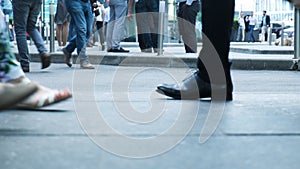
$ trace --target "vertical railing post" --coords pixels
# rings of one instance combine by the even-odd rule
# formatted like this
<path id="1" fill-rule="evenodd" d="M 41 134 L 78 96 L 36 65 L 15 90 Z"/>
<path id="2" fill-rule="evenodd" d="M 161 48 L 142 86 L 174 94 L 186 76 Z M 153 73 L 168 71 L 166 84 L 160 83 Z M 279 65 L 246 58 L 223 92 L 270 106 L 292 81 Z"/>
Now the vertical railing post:
<path id="1" fill-rule="evenodd" d="M 158 51 L 158 55 L 162 55 L 163 53 L 163 47 L 164 31 L 164 22 L 165 6 L 165 2 L 164 0 L 160 0 L 159 7 L 159 24 L 158 31 L 159 37 L 158 46 L 159 44 L 158 49 L 159 47 Z"/>
<path id="2" fill-rule="evenodd" d="M 54 27 L 54 2 L 51 2 L 50 5 L 50 51 L 51 53 L 55 51 L 55 42 Z"/>
<path id="3" fill-rule="evenodd" d="M 281 46 L 284 46 L 284 29 L 285 25 L 283 21 L 282 23 L 281 35 L 281 39 L 280 43 L 281 41 Z"/>
<path id="4" fill-rule="evenodd" d="M 300 9 L 296 8 L 295 7 L 294 16 L 294 27 L 295 25 L 294 32 L 294 51 L 293 64 L 291 68 L 291 69 L 295 70 L 299 69 L 300 50 L 300 36 L 299 38 L 300 34 Z"/>
<path id="5" fill-rule="evenodd" d="M 273 24 L 272 23 L 268 29 L 268 37 L 269 45 L 272 45 L 272 40 L 273 42 L 272 35 Z"/>
<path id="6" fill-rule="evenodd" d="M 47 23 L 44 25 L 45 32 L 45 36 L 46 42 L 44 43 L 48 44 L 49 42 L 49 28 L 47 27 L 49 27 Z"/>
<path id="7" fill-rule="evenodd" d="M 40 34 L 42 35 L 43 39 L 45 38 L 44 27 L 45 14 L 43 13 L 45 13 L 44 8 L 45 10 L 45 0 L 42 1 L 41 12 L 41 16 L 40 14 L 41 19 L 41 23 L 40 27 L 41 25 L 40 31 L 41 29 Z"/>

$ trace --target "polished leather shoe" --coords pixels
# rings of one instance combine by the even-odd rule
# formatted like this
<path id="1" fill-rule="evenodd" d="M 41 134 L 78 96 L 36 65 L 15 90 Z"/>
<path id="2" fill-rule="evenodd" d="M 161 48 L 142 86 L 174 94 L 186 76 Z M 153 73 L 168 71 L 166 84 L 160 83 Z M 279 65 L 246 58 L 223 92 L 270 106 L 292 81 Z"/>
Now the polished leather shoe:
<path id="1" fill-rule="evenodd" d="M 224 101 L 228 101 L 232 100 L 232 85 L 228 85 L 211 84 L 201 79 L 196 72 L 192 75 L 183 81 L 182 84 L 178 85 L 175 84 L 171 85 L 166 84 L 158 85 L 156 91 L 161 94 L 171 97 L 175 99 L 180 99 L 184 100 L 193 99 L 206 98 L 210 98 L 213 100 Z M 214 93 L 213 99 L 212 96 L 212 90 Z"/>
<path id="2" fill-rule="evenodd" d="M 118 52 L 122 52 L 127 53 L 131 51 L 127 50 L 126 50 L 121 47 L 121 48 L 116 51 Z"/>
<path id="3" fill-rule="evenodd" d="M 126 50 L 121 47 L 120 49 L 112 49 L 107 52 L 115 52 L 124 53 L 128 53 L 129 51 L 130 50 Z"/>

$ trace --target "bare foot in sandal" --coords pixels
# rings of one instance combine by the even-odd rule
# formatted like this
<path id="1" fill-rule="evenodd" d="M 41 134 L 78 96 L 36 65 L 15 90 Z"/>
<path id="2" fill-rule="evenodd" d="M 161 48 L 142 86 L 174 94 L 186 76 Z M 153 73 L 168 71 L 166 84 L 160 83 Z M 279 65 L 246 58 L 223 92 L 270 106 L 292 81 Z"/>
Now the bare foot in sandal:
<path id="1" fill-rule="evenodd" d="M 37 91 L 30 96 L 25 100 L 18 104 L 17 103 L 17 108 L 21 108 L 32 109 L 39 108 L 54 104 L 55 103 L 57 103 L 67 99 L 71 97 L 71 94 L 69 90 L 67 89 L 60 90 L 56 90 L 50 89 L 40 85 L 38 85 L 38 87 Z"/>
<path id="2" fill-rule="evenodd" d="M 32 94 L 24 100 L 16 105 L 17 108 L 30 109 L 40 108 L 43 107 L 57 103 L 65 100 L 71 97 L 71 93 L 70 93 L 69 89 L 57 90 L 51 89 L 38 84 L 36 84 L 37 88 L 37 90 Z M 23 76 L 22 77 L 9 81 L 10 84 L 15 85 L 25 85 L 23 84 L 31 83 L 29 79 L 27 77 Z"/>

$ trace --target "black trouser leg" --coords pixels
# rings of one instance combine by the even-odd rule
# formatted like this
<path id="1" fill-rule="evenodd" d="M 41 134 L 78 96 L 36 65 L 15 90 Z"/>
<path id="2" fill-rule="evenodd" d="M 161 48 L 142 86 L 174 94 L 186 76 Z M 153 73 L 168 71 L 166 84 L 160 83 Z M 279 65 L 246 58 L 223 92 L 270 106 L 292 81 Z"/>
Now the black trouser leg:
<path id="1" fill-rule="evenodd" d="M 158 36 L 159 16 L 159 0 L 147 0 L 147 7 L 149 12 L 152 12 L 147 16 L 149 16 L 151 20 L 150 25 L 150 31 L 151 31 L 150 35 L 152 46 L 154 49 L 158 48 Z"/>
<path id="2" fill-rule="evenodd" d="M 145 6 L 145 1 L 143 0 L 141 0 L 137 3 L 136 4 L 135 8 L 136 12 L 136 20 L 137 28 L 138 38 L 139 46 L 141 50 L 149 48 L 152 45 L 146 44 L 147 42 L 145 38 L 149 32 L 148 33 L 147 27 L 144 26 L 147 25 L 147 18 L 146 11 L 147 13 Z"/>
<path id="3" fill-rule="evenodd" d="M 136 19 L 137 23 L 138 37 L 139 45 L 142 50 L 144 49 L 153 48 L 157 48 L 158 38 L 158 18 L 159 4 L 159 0 L 141 0 L 137 2 L 135 7 L 136 11 Z"/>
<path id="4" fill-rule="evenodd" d="M 198 62 L 199 75 L 204 81 L 209 81 L 209 76 L 204 64 L 203 64 L 202 60 L 209 60 L 210 54 L 212 52 L 208 51 L 211 50 L 210 45 L 214 47 L 222 64 L 224 72 L 226 77 L 226 81 L 228 85 L 232 86 L 231 78 L 230 73 L 230 65 L 228 57 L 229 54 L 230 38 L 233 21 L 234 10 L 234 6 L 235 0 L 202 0 L 202 18 L 203 30 L 202 28 L 203 36 L 203 47 L 199 55 Z M 219 71 L 215 73 L 220 73 Z"/>
<path id="5" fill-rule="evenodd" d="M 197 38 L 195 30 L 195 24 L 198 11 L 199 13 L 200 7 L 199 1 L 194 1 L 190 6 L 185 4 L 185 2 L 179 4 L 179 10 L 177 14 L 178 18 L 178 23 L 179 31 L 182 36 L 183 41 L 185 46 L 186 53 L 196 53 L 197 51 Z"/>

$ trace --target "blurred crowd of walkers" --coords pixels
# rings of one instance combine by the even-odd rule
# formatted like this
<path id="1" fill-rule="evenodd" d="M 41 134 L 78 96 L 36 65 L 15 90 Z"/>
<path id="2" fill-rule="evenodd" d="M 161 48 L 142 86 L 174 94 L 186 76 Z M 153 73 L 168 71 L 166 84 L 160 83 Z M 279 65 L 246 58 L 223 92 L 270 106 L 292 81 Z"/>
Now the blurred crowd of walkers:
<path id="1" fill-rule="evenodd" d="M 56 28 L 56 38 L 59 46 L 58 50 L 63 52 L 67 66 L 72 67 L 72 54 L 76 49 L 80 64 L 80 68 L 85 69 L 92 69 L 96 68 L 90 62 L 85 48 L 95 45 L 96 41 L 101 46 L 101 49 L 110 52 L 130 52 L 121 46 L 120 42 L 126 38 L 126 20 L 128 17 L 131 22 L 135 17 L 137 26 L 138 40 L 141 52 L 154 53 L 160 52 L 158 48 L 158 22 L 159 0 L 58 0 L 54 20 Z M 71 93 L 68 89 L 58 90 L 45 87 L 32 82 L 24 73 L 30 72 L 30 63 L 31 59 L 27 41 L 29 36 L 39 52 L 41 63 L 41 69 L 48 68 L 51 64 L 51 55 L 46 47 L 40 31 L 37 27 L 42 21 L 40 16 L 43 0 L 0 0 L 1 5 L 0 18 L 1 39 L 0 44 L 0 98 L 3 98 L 0 104 L 0 110 L 13 106 L 25 108 L 39 108 L 59 102 L 71 97 Z M 186 0 L 188 1 L 176 0 L 180 4 L 178 12 L 178 18 L 183 20 L 181 24 L 180 34 L 182 35 L 185 47 L 187 53 L 193 53 L 197 52 L 197 45 L 195 33 L 195 26 L 196 16 L 199 10 L 199 0 Z M 18 58 L 15 57 L 11 49 L 10 41 L 15 41 L 18 49 Z M 10 17 L 10 25 L 14 27 L 9 29 L 6 23 Z M 185 25 L 184 20 L 187 20 L 190 25 Z M 137 14 L 133 17 L 133 11 Z M 192 10 L 188 9 L 192 6 Z M 190 36 L 187 32 L 191 33 Z"/>
<path id="2" fill-rule="evenodd" d="M 246 15 L 242 12 L 241 12 L 239 17 L 238 18 L 238 25 L 237 36 L 236 41 L 245 41 L 246 39 L 245 34 L 248 33 L 248 37 L 247 41 L 250 42 L 254 42 L 259 41 L 261 42 L 268 41 L 268 29 L 270 28 L 271 24 L 270 20 L 270 16 L 266 14 L 267 12 L 265 9 L 262 13 L 262 16 L 260 24 L 258 26 L 258 19 L 254 16 L 254 12 L 252 10 L 249 15 Z M 256 38 L 254 34 L 255 28 L 257 26 L 261 27 L 260 28 L 261 35 L 260 38 Z"/>
<path id="3" fill-rule="evenodd" d="M 81 64 L 81 68 L 93 68 L 89 61 L 86 51 L 86 47 L 100 46 L 102 51 L 113 52 L 130 52 L 121 46 L 120 42 L 126 38 L 126 19 L 132 22 L 134 18 L 137 29 L 137 38 L 141 52 L 152 53 L 159 53 L 158 42 L 159 0 L 57 0 L 56 11 L 54 19 L 56 29 L 56 38 L 58 45 L 57 51 L 64 52 L 66 64 L 71 67 L 72 65 L 72 53 L 76 48 Z M 45 60 L 50 63 L 50 58 L 48 52 L 42 43 L 42 39 L 38 31 L 35 27 L 40 13 L 42 1 L 40 0 L 35 1 L 27 0 L 21 2 L 8 0 L 2 0 L 4 15 L 8 14 L 14 17 L 13 22 L 16 26 L 14 30 L 16 31 L 16 41 L 24 45 L 18 45 L 21 65 L 25 72 L 30 72 L 30 65 L 29 67 L 30 58 L 25 41 L 29 36 L 34 42 L 41 55 L 42 63 L 45 63 Z M 179 22 L 179 32 L 185 45 L 185 49 L 187 53 L 193 53 L 197 52 L 197 42 L 195 28 L 196 16 L 200 9 L 200 5 L 198 0 L 175 0 L 178 4 L 177 15 Z M 26 12 L 21 9 L 22 5 L 28 6 L 30 10 L 27 10 L 28 16 L 19 14 Z M 48 65 L 42 65 L 44 69 Z M 13 33 L 9 36 L 13 38 Z M 16 14 L 12 15 L 14 10 Z M 28 20 L 27 24 L 23 23 Z"/>

